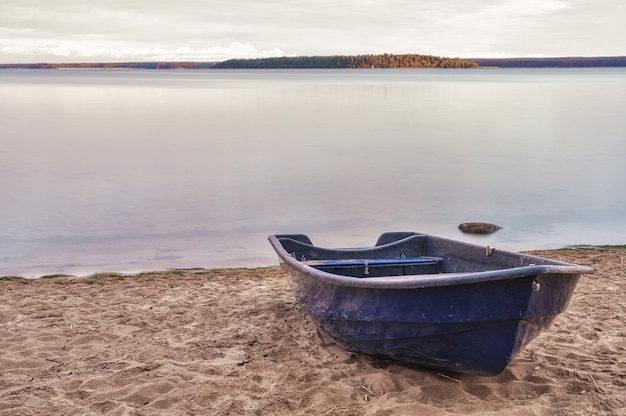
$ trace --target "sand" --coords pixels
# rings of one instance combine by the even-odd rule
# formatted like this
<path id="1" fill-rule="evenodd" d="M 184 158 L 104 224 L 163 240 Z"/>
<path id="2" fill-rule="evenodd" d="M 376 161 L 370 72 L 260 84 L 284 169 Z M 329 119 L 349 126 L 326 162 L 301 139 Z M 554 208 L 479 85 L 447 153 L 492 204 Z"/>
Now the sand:
<path id="1" fill-rule="evenodd" d="M 194 270 L 147 273 L 131 276 L 104 274 L 83 278 L 0 282 L 0 415 L 54 414 L 59 415 L 92 414 L 131 415 L 267 415 L 450 415 L 454 414 L 557 415 L 626 415 L 626 326 L 623 321 L 626 305 L 626 249 L 597 247 L 534 253 L 595 268 L 596 274 L 582 277 L 567 312 L 527 347 L 499 377 L 481 377 L 439 372 L 349 353 L 318 332 L 312 320 L 296 305 L 286 275 L 278 268 Z"/>

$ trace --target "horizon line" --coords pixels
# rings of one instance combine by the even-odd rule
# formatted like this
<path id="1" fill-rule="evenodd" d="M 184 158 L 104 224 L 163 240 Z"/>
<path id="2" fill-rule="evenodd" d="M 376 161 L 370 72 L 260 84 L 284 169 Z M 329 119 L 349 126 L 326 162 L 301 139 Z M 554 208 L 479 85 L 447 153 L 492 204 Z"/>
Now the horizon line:
<path id="1" fill-rule="evenodd" d="M 466 61 L 509 60 L 513 61 L 532 60 L 578 59 L 582 60 L 605 59 L 626 59 L 626 55 L 609 55 L 587 56 L 574 55 L 570 56 L 519 56 L 497 57 L 472 57 L 468 58 L 456 57 L 450 57 L 439 55 L 412 53 L 372 53 L 370 54 L 341 54 L 319 55 L 296 55 L 255 58 L 230 58 L 222 60 L 144 60 L 96 61 L 75 61 L 53 62 L 40 61 L 36 62 L 22 62 L 0 63 L 0 67 L 13 66 L 54 65 L 121 65 L 144 64 L 217 64 L 232 60 L 262 60 L 286 58 L 328 57 L 343 56 L 349 57 L 352 56 L 402 56 L 406 55 L 427 56 L 431 56 L 450 59 L 460 59 Z"/>

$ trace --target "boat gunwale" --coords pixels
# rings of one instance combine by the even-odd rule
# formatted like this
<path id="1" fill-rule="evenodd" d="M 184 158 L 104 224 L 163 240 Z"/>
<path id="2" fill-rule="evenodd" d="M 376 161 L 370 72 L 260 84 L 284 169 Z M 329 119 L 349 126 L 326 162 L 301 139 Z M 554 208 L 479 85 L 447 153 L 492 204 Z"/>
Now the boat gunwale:
<path id="1" fill-rule="evenodd" d="M 577 275 L 593 273 L 593 269 L 588 267 L 558 261 L 531 255 L 512 252 L 504 250 L 498 250 L 502 253 L 517 256 L 522 256 L 528 260 L 536 259 L 539 264 L 532 264 L 523 266 L 476 272 L 447 273 L 359 278 L 339 275 L 319 270 L 295 259 L 286 252 L 276 235 L 271 235 L 268 239 L 278 255 L 282 263 L 300 272 L 315 278 L 321 282 L 341 286 L 380 289 L 415 289 L 431 287 L 439 287 L 511 279 L 546 274 L 573 274 Z M 459 242 L 439 237 L 427 236 L 442 241 Z M 480 248 L 480 246 L 474 244 L 464 243 L 469 246 Z M 544 264 L 548 261 L 552 264 Z"/>

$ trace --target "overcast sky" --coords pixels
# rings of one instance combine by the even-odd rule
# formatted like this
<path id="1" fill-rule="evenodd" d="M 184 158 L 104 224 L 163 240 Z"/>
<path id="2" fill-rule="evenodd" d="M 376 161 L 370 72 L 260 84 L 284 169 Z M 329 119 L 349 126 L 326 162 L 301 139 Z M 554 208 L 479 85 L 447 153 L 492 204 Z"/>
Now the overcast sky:
<path id="1" fill-rule="evenodd" d="M 626 0 L 0 0 L 0 63 L 140 61 L 212 61 L 238 57 L 388 53 L 415 53 L 450 57 L 605 56 L 626 55 Z"/>

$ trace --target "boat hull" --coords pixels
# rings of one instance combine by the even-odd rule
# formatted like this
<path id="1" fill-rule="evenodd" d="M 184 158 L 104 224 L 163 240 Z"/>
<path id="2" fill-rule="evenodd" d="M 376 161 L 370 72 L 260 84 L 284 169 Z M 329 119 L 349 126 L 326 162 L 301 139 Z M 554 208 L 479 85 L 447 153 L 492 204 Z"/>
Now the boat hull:
<path id="1" fill-rule="evenodd" d="M 552 287 L 560 293 L 559 298 L 541 296 L 532 289 L 534 281 L 542 277 L 534 275 L 521 278 L 446 287 L 435 287 L 416 289 L 389 289 L 357 288 L 325 284 L 304 273 L 291 271 L 292 285 L 296 299 L 322 329 L 338 344 L 348 350 L 440 369 L 475 375 L 492 376 L 502 372 L 518 352 L 544 329 L 550 326 L 555 317 L 565 309 L 578 280 L 578 276 L 560 276 L 558 284 Z"/>
<path id="2" fill-rule="evenodd" d="M 491 270 L 481 277 L 480 272 L 466 273 L 453 273 L 365 278 L 343 277 L 317 270 L 290 256 L 285 257 L 280 254 L 280 239 L 276 239 L 282 264 L 291 276 L 293 290 L 297 300 L 326 334 L 347 350 L 454 372 L 485 376 L 492 376 L 501 373 L 521 349 L 552 323 L 556 316 L 566 309 L 581 273 L 591 271 L 581 267 L 562 263 L 548 264 L 550 260 L 542 259 L 544 264 L 540 266 L 530 262 L 540 258 L 523 256 L 527 266 L 515 267 L 517 276 L 512 276 L 510 269 Z M 446 243 L 438 240 L 432 247 Z M 475 246 L 483 256 L 484 248 Z M 454 262 L 453 257 L 448 257 L 448 262 Z M 445 267 L 459 268 L 449 264 Z"/>

